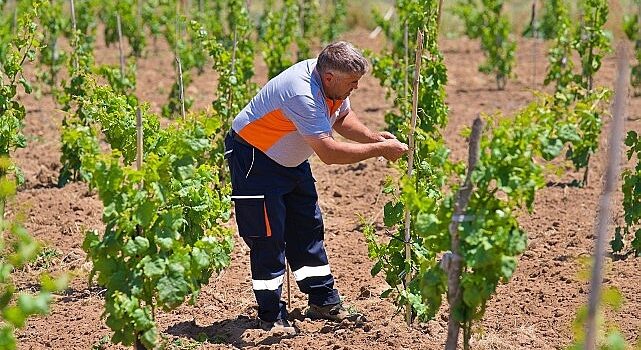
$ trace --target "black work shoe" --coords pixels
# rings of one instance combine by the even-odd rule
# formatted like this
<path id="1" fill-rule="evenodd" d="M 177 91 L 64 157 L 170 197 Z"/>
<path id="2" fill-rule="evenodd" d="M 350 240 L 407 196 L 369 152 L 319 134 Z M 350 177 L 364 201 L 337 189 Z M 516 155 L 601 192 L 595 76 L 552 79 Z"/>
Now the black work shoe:
<path id="1" fill-rule="evenodd" d="M 297 331 L 293 324 L 287 320 L 280 319 L 274 322 L 265 321 L 260 319 L 258 319 L 259 328 L 272 333 L 275 335 L 279 334 L 286 335 L 293 335 L 297 334 Z"/>
<path id="2" fill-rule="evenodd" d="M 360 314 L 355 312 L 351 312 L 344 308 L 342 303 L 331 305 L 321 306 L 310 304 L 306 312 L 306 316 L 313 320 L 322 319 L 338 322 L 342 322 L 343 320 L 354 321 L 352 322 L 359 321 L 365 322 L 365 318 Z"/>

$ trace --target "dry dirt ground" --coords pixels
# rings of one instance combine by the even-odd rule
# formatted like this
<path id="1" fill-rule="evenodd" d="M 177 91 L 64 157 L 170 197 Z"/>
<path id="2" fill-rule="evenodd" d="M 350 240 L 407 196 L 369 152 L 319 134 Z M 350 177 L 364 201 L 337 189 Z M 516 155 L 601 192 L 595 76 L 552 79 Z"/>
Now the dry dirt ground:
<path id="1" fill-rule="evenodd" d="M 254 328 L 253 318 L 256 314 L 248 264 L 248 249 L 238 242 L 229 268 L 204 287 L 195 305 L 185 305 L 172 312 L 158 314 L 158 324 L 166 347 L 178 349 L 268 349 L 441 349 L 446 335 L 446 313 L 442 312 L 432 321 L 407 327 L 391 302 L 378 296 L 387 287 L 381 277 L 371 277 L 369 271 L 373 263 L 368 259 L 365 240 L 359 229 L 358 213 L 374 222 L 379 233 L 383 233 L 381 182 L 394 171 L 376 159 L 345 166 L 326 166 L 314 157 L 312 161 L 326 224 L 326 244 L 337 285 L 347 303 L 366 315 L 368 322 L 363 326 L 344 326 L 308 320 L 299 321 L 300 334 L 291 338 L 279 338 Z M 111 333 L 100 318 L 103 308 L 103 290 L 87 285 L 89 266 L 81 247 L 85 229 L 101 229 L 101 201 L 81 182 L 58 189 L 55 185 L 60 166 L 59 132 L 61 113 L 48 96 L 38 100 L 28 95 L 24 100 L 28 110 L 26 133 L 29 139 L 29 147 L 14 154 L 28 179 L 9 208 L 10 213 L 24 212 L 28 231 L 43 242 L 49 254 L 36 265 L 17 273 L 16 280 L 20 288 L 30 291 L 41 271 L 73 271 L 75 275 L 68 290 L 57 295 L 49 316 L 32 319 L 19 334 L 20 349 L 118 349 L 104 338 Z M 518 268 L 512 280 L 499 288 L 487 307 L 486 316 L 476 329 L 472 344 L 474 349 L 561 349 L 571 341 L 571 324 L 576 311 L 587 299 L 588 285 L 578 277 L 582 259 L 591 253 L 595 219 L 605 160 L 606 123 L 599 152 L 593 159 L 590 173 L 593 183 L 587 188 L 548 186 L 538 193 L 534 213 L 522 215 L 520 221 L 529 234 L 528 250 L 520 257 Z M 481 75 L 476 68 L 482 59 L 478 43 L 462 39 L 442 41 L 442 48 L 449 71 L 448 98 L 451 120 L 444 134 L 455 158 L 462 159 L 466 153 L 465 140 L 458 134 L 479 112 L 492 113 L 498 110 L 509 113 L 532 101 L 532 89 L 541 89 L 545 65 L 545 45 L 531 41 L 519 41 L 517 78 L 510 81 L 505 91 L 497 91 L 492 78 Z M 608 313 L 607 318 L 621 329 L 627 340 L 638 339 L 641 328 L 641 259 L 614 260 L 609 258 L 605 284 L 619 288 L 626 300 L 620 312 Z M 171 51 L 161 45 L 138 63 L 138 95 L 157 111 L 164 102 L 173 76 Z M 390 105 L 376 79 L 367 75 L 352 98 L 352 106 L 371 128 L 384 128 L 383 114 Z M 196 99 L 195 108 L 204 108 L 210 103 L 215 86 L 212 72 L 196 77 L 186 93 Z M 354 31 L 344 36 L 361 47 L 379 50 L 383 47 L 382 39 L 370 40 L 363 31 Z M 627 129 L 639 130 L 640 99 L 629 99 Z M 611 86 L 614 79 L 614 58 L 607 58 L 597 83 Z M 116 49 L 99 47 L 96 54 L 101 62 L 117 62 Z M 306 301 L 293 285 L 292 309 L 305 308 Z M 550 181 L 563 183 L 582 176 L 570 170 L 560 178 L 550 175 Z M 258 62 L 257 80 L 264 83 L 266 74 L 264 64 Z M 620 222 L 622 195 L 617 193 L 615 215 Z"/>

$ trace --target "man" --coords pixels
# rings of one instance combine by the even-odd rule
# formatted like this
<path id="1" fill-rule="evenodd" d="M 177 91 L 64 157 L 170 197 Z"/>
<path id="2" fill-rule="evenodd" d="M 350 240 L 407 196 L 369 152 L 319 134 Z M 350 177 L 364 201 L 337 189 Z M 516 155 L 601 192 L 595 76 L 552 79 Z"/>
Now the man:
<path id="1" fill-rule="evenodd" d="M 407 145 L 398 141 L 389 132 L 373 132 L 361 123 L 350 107 L 349 96 L 368 69 L 368 62 L 356 48 L 347 42 L 336 42 L 325 47 L 316 59 L 310 59 L 295 64 L 268 82 L 235 118 L 225 142 L 225 155 L 229 163 L 232 180 L 232 194 L 239 233 L 250 249 L 252 284 L 258 306 L 259 325 L 264 329 L 295 333 L 294 329 L 288 321 L 285 304 L 281 299 L 286 257 L 300 290 L 309 295 L 308 318 L 340 321 L 350 316 L 343 307 L 331 273 L 323 243 L 324 229 L 315 186 L 308 159 L 314 152 L 326 164 L 348 164 L 379 156 L 394 161 L 408 151 Z M 339 142 L 332 137 L 332 129 L 344 137 L 357 143 Z"/>

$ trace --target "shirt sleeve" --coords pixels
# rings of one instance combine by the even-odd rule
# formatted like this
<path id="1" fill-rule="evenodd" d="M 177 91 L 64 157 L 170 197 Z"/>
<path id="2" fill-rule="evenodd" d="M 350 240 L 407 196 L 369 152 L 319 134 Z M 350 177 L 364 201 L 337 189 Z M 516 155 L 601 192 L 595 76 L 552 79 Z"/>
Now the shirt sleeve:
<path id="1" fill-rule="evenodd" d="M 318 104 L 312 97 L 304 95 L 297 95 L 287 100 L 283 106 L 283 112 L 294 124 L 298 131 L 301 135 L 321 138 L 326 137 L 331 135 L 331 127 L 327 113 L 324 105 L 319 106 Z"/>
<path id="2" fill-rule="evenodd" d="M 341 105 L 341 107 L 339 109 L 339 113 L 338 117 L 339 119 L 344 117 L 348 114 L 351 109 L 351 103 L 349 99 L 349 97 L 347 97 L 343 102 Z"/>

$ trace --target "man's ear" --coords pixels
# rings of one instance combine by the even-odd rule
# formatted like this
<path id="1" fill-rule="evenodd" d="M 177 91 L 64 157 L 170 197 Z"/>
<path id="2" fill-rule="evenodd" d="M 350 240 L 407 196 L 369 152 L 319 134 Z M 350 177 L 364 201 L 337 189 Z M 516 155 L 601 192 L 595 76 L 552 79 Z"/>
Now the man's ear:
<path id="1" fill-rule="evenodd" d="M 327 82 L 331 82 L 334 78 L 334 74 L 331 72 L 327 71 L 322 74 L 322 79 Z"/>

